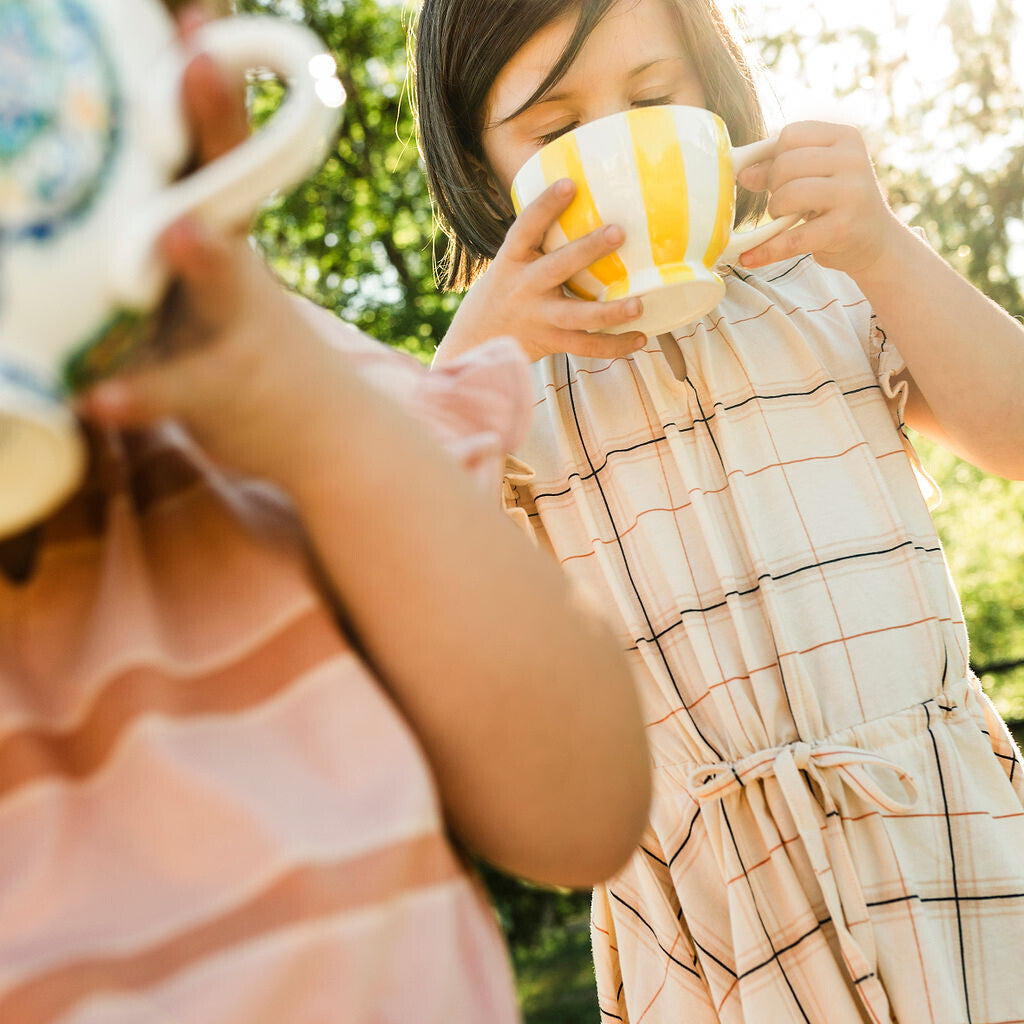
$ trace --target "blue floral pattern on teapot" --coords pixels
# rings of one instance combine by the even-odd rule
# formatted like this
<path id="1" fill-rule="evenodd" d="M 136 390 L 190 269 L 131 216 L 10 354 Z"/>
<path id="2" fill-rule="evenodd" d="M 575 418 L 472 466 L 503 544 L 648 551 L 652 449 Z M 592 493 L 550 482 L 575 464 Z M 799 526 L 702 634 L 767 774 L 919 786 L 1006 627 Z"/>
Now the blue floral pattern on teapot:
<path id="1" fill-rule="evenodd" d="M 49 237 L 85 211 L 102 186 L 117 148 L 120 106 L 111 62 L 89 13 L 77 0 L 0 0 L 0 222 L 7 237 Z"/>

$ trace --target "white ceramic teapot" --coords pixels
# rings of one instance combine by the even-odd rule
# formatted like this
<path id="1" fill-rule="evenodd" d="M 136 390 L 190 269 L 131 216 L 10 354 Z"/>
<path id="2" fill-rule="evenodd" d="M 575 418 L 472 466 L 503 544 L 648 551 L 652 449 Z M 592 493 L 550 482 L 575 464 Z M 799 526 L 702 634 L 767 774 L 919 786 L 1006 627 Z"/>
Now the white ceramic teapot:
<path id="1" fill-rule="evenodd" d="M 315 35 L 301 26 L 276 18 L 238 17 L 212 22 L 201 29 L 194 43 L 234 75 L 265 66 L 288 83 L 288 96 L 268 124 L 237 148 L 185 178 L 175 181 L 190 152 L 181 99 L 181 78 L 190 55 L 179 42 L 172 19 L 159 0 L 0 0 L 0 536 L 12 533 L 48 514 L 76 487 L 84 468 L 84 443 L 66 400 L 69 393 L 118 368 L 144 333 L 139 326 L 162 297 L 167 281 L 154 246 L 163 229 L 190 212 L 211 226 L 244 224 L 272 192 L 295 185 L 320 162 L 333 134 L 344 93 L 334 74 L 335 64 Z"/>

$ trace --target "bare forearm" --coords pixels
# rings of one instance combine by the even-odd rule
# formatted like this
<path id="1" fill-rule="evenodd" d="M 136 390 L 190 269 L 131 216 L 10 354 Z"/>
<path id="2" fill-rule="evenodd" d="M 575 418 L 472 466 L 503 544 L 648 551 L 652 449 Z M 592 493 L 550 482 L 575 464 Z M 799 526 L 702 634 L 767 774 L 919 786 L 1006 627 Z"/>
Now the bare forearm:
<path id="1" fill-rule="evenodd" d="M 1015 478 L 1024 477 L 1024 354 L 1024 328 L 971 285 L 918 237 L 901 226 L 893 235 L 884 258 L 868 272 L 854 276 L 899 351 L 940 430 L 957 452 L 987 471 Z"/>
<path id="2" fill-rule="evenodd" d="M 493 318 L 489 316 L 487 288 L 481 290 L 479 285 L 471 288 L 463 298 L 449 328 L 437 349 L 432 363 L 433 367 L 443 366 L 462 355 L 483 344 L 489 339 L 502 333 L 500 326 L 496 331 L 493 326 Z"/>
<path id="3" fill-rule="evenodd" d="M 486 338 L 472 339 L 450 330 L 438 346 L 431 364 L 434 367 L 439 367 L 447 364 L 486 341 Z"/>
<path id="4" fill-rule="evenodd" d="M 545 882 L 589 886 L 615 869 L 635 844 L 645 817 L 648 787 L 646 750 L 633 685 L 616 646 L 597 622 L 572 606 L 561 574 L 525 541 L 463 471 L 423 435 L 423 428 L 353 377 L 342 372 L 331 379 L 333 414 L 321 418 L 315 441 L 320 472 L 298 473 L 291 489 L 320 558 L 365 649 L 418 734 L 432 762 L 451 823 L 467 844 L 505 868 Z"/>

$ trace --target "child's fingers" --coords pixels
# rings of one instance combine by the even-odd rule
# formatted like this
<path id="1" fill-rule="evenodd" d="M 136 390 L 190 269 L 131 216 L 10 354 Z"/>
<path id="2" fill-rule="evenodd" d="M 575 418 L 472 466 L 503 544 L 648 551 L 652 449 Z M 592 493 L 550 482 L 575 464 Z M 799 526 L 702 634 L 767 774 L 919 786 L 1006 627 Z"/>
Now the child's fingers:
<path id="1" fill-rule="evenodd" d="M 615 251 L 625 240 L 624 230 L 617 225 L 609 225 L 592 231 L 585 236 L 563 246 L 539 259 L 532 270 L 536 274 L 539 285 L 544 290 L 556 288 L 599 259 Z"/>
<path id="2" fill-rule="evenodd" d="M 86 419 L 97 425 L 121 429 L 140 428 L 170 417 L 185 418 L 190 402 L 195 399 L 195 374 L 189 372 L 189 362 L 199 357 L 193 356 L 104 380 L 77 397 L 74 402 L 76 411 Z"/>
<path id="3" fill-rule="evenodd" d="M 536 258 L 540 251 L 545 234 L 558 217 L 570 204 L 577 188 L 570 179 L 560 179 L 547 188 L 537 199 L 525 206 L 509 230 L 502 248 L 505 255 L 518 262 L 529 262 Z"/>
<path id="4" fill-rule="evenodd" d="M 82 418 L 96 425 L 120 429 L 138 428 L 159 420 L 161 416 L 157 406 L 148 402 L 149 390 L 144 388 L 137 390 L 131 377 L 125 376 L 103 382 L 76 396 L 73 403 L 76 411 Z"/>
<path id="5" fill-rule="evenodd" d="M 867 154 L 859 131 L 853 126 L 814 121 L 803 121 L 786 125 L 780 132 L 773 156 L 737 173 L 737 183 L 751 191 L 774 190 L 787 181 L 800 176 L 824 177 L 834 173 L 851 153 Z"/>
<path id="6" fill-rule="evenodd" d="M 208 55 L 200 54 L 191 61 L 184 75 L 184 102 L 189 121 L 193 128 L 195 152 L 200 163 L 206 163 L 221 155 L 248 136 L 249 129 L 244 100 L 244 85 L 233 87 L 219 67 Z M 211 20 L 201 3 L 193 3 L 184 7 L 178 15 L 177 26 L 179 37 L 184 45 L 191 44 L 199 30 Z"/>
<path id="7" fill-rule="evenodd" d="M 739 185 L 753 193 L 768 190 L 772 164 L 770 159 L 747 167 L 737 173 L 736 180 Z"/>
<path id="8" fill-rule="evenodd" d="M 188 120 L 192 128 L 195 154 L 200 164 L 210 163 L 247 138 L 250 131 L 244 98 L 244 87 L 232 84 L 223 71 L 209 55 L 200 53 L 191 60 L 186 69 L 183 82 L 184 100 Z"/>
<path id="9" fill-rule="evenodd" d="M 776 150 L 776 159 L 786 151 L 807 148 L 827 148 L 847 139 L 860 138 L 860 132 L 853 126 L 819 121 L 802 121 L 788 124 L 780 131 Z"/>
<path id="10" fill-rule="evenodd" d="M 784 152 L 769 161 L 763 161 L 745 169 L 737 175 L 737 183 L 751 191 L 776 191 L 788 182 L 801 178 L 816 178 L 831 177 L 842 170 L 842 161 L 834 148 L 808 147 Z"/>
<path id="11" fill-rule="evenodd" d="M 805 147 L 781 153 L 773 162 L 768 175 L 768 188 L 774 192 L 789 182 L 800 178 L 830 178 L 843 170 L 843 160 L 834 147 Z"/>
<path id="12" fill-rule="evenodd" d="M 768 206 L 768 213 L 775 218 L 791 214 L 806 215 L 810 213 L 822 213 L 837 206 L 841 198 L 840 191 L 833 178 L 799 178 L 784 185 L 774 191 Z"/>
<path id="13" fill-rule="evenodd" d="M 822 217 L 807 221 L 781 233 L 768 241 L 742 254 L 739 260 L 742 266 L 752 268 L 769 265 L 799 255 L 819 252 L 828 241 L 832 221 L 831 217 Z"/>
<path id="14" fill-rule="evenodd" d="M 646 344 L 646 336 L 638 332 L 630 332 L 615 335 L 601 334 L 592 334 L 582 331 L 559 331 L 549 338 L 548 350 L 555 352 L 565 352 L 576 356 L 605 359 L 623 358 L 636 352 Z"/>
<path id="15" fill-rule="evenodd" d="M 242 307 L 245 269 L 234 245 L 226 238 L 207 233 L 197 222 L 187 219 L 176 222 L 161 237 L 159 250 L 185 294 L 173 315 L 164 315 L 156 335 L 148 344 L 166 357 L 152 366 L 103 381 L 76 399 L 76 407 L 83 416 L 103 425 L 125 428 L 142 426 L 168 416 L 185 417 L 206 387 L 206 364 L 203 351 L 181 351 L 197 343 L 204 348 L 218 339 Z"/>
<path id="16" fill-rule="evenodd" d="M 176 23 L 178 36 L 183 44 L 189 44 L 200 28 L 211 19 L 201 3 L 189 3 L 182 8 L 178 14 Z"/>
<path id="17" fill-rule="evenodd" d="M 550 301 L 545 310 L 545 316 L 548 322 L 562 329 L 578 331 L 591 331 L 622 326 L 623 331 L 628 330 L 629 322 L 638 318 L 643 312 L 643 305 L 641 299 L 634 297 L 608 303 L 596 301 L 589 301 L 563 296 L 558 296 Z"/>

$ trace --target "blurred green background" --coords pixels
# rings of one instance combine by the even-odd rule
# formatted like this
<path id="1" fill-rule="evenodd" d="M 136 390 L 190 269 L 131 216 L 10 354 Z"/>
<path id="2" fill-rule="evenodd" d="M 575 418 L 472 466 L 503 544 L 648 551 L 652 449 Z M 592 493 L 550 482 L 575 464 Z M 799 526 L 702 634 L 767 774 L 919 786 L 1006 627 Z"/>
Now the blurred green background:
<path id="1" fill-rule="evenodd" d="M 932 244 L 974 283 L 1016 316 L 1024 315 L 1024 63 L 1020 16 L 1011 0 L 935 0 L 926 6 L 906 0 L 864 0 L 856 5 L 839 5 L 833 0 L 750 0 L 738 11 L 752 54 L 766 68 L 766 105 L 775 124 L 809 114 L 857 122 L 865 133 L 890 200 L 907 222 L 924 228 Z M 335 54 L 348 96 L 340 139 L 319 173 L 291 195 L 269 204 L 260 218 L 256 237 L 286 283 L 380 339 L 427 361 L 443 335 L 459 299 L 438 293 L 432 277 L 433 223 L 416 149 L 406 66 L 408 7 L 374 0 L 238 0 L 240 8 L 300 19 L 317 31 Z M 964 606 L 972 641 L 972 663 L 1004 715 L 1024 721 L 1024 485 L 988 476 L 919 437 L 919 452 L 944 493 L 935 517 Z M 483 869 L 513 952 L 526 1024 L 575 1024 L 599 1020 L 589 956 L 587 894 L 543 892 Z M 264 117 L 280 97 L 272 83 L 258 83 L 253 93 L 256 117 Z"/>

